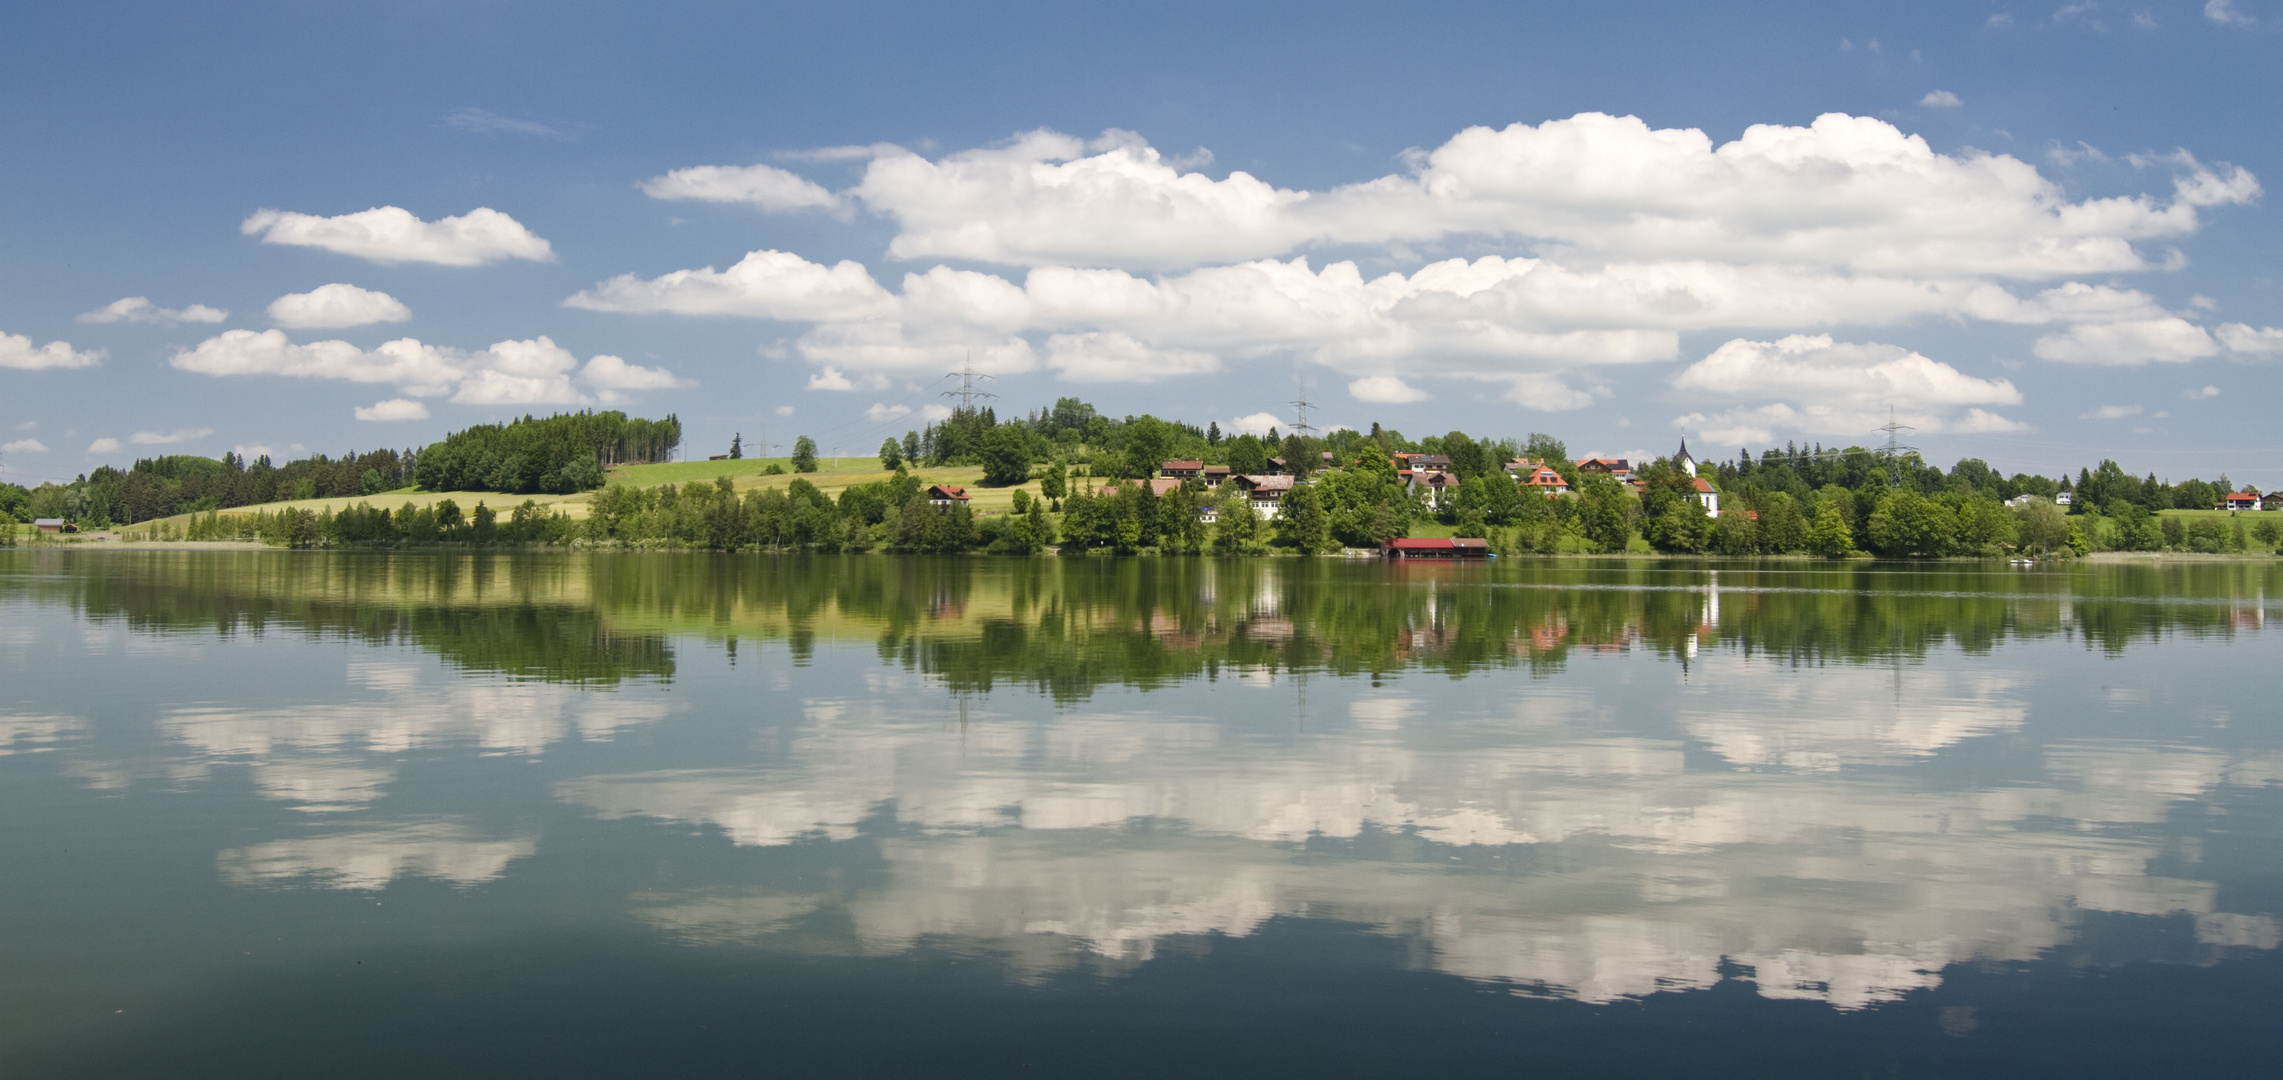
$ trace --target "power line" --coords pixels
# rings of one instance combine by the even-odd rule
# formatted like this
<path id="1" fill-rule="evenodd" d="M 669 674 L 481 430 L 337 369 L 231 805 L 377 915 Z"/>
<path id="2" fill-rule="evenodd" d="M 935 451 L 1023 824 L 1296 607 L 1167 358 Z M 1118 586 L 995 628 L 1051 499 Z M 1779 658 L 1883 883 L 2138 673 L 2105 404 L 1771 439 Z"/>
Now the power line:
<path id="1" fill-rule="evenodd" d="M 957 397 L 960 401 L 960 407 L 963 412 L 972 412 L 974 398 L 995 399 L 998 395 L 975 388 L 977 379 L 991 381 L 992 376 L 975 372 L 972 367 L 972 357 L 970 351 L 959 370 L 947 374 L 945 378 L 957 378 L 961 379 L 959 389 L 943 391 L 938 395 L 944 397 Z"/>
<path id="2" fill-rule="evenodd" d="M 1316 430 L 1308 421 L 1308 410 L 1312 407 L 1305 394 L 1306 385 L 1304 380 L 1295 379 L 1298 386 L 1297 400 L 1290 402 L 1295 408 L 1295 421 L 1292 428 L 1293 433 L 1305 436 L 1313 436 Z"/>
<path id="3" fill-rule="evenodd" d="M 1877 452 L 1888 461 L 1891 487 L 1899 488 L 1901 483 L 1902 453 L 1918 454 L 1918 448 L 1900 444 L 1897 437 L 1901 432 L 1916 431 L 1913 427 L 1900 424 L 1895 418 L 1894 406 L 1890 403 L 1890 418 L 1889 423 L 1873 430 L 1884 432 L 1887 436 L 1886 444 Z"/>

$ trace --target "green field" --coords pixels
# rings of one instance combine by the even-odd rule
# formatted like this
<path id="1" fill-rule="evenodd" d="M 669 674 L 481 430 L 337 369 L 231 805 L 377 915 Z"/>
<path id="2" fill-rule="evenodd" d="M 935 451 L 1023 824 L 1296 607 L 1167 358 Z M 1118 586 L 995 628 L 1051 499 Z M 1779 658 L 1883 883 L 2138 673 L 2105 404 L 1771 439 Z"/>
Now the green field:
<path id="1" fill-rule="evenodd" d="M 843 459 L 819 458 L 819 471 L 805 474 L 791 474 L 787 458 L 682 462 L 618 467 L 608 471 L 607 483 L 646 487 L 669 483 L 708 482 L 727 476 L 738 492 L 787 487 L 794 479 L 805 479 L 831 497 L 850 486 L 889 479 L 894 473 L 880 469 L 877 457 L 848 457 Z M 1038 480 L 1009 488 L 982 488 L 980 466 L 913 467 L 907 471 L 924 485 L 942 483 L 962 486 L 971 497 L 970 507 L 977 513 L 1003 513 L 1011 510 L 1014 490 L 1026 490 L 1035 498 L 1041 494 Z M 772 463 L 789 468 L 786 473 L 763 476 L 762 470 Z"/>
<path id="2" fill-rule="evenodd" d="M 2202 518 L 2212 518 L 2225 519 L 2233 517 L 2241 517 L 2249 523 L 2253 523 L 2271 514 L 2273 519 L 2283 524 L 2283 511 L 2270 512 L 2266 511 L 2240 511 L 2175 509 L 2159 511 L 2159 517 L 2176 517 L 2185 519 Z"/>

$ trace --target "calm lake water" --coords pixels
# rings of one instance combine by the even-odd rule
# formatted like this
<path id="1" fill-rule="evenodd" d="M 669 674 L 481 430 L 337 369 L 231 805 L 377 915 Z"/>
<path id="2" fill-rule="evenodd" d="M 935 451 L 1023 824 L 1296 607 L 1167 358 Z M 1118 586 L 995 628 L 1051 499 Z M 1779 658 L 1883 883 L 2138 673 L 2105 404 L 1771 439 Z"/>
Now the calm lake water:
<path id="1" fill-rule="evenodd" d="M 0 551 L 0 1072 L 10 1076 L 2275 1076 L 2283 1046 L 2283 566 L 2253 562 L 2039 568 L 1500 561 L 1483 567 L 1277 561 Z"/>

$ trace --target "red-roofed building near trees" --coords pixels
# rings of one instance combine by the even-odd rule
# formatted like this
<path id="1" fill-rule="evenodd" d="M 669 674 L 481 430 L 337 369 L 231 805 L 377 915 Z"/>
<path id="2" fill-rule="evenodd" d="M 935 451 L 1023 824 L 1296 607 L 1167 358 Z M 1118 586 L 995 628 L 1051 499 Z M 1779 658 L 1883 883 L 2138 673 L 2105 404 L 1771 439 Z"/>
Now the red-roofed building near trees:
<path id="1" fill-rule="evenodd" d="M 955 506 L 966 505 L 971 498 L 959 485 L 937 484 L 929 487 L 927 491 L 929 500 L 940 512 L 948 512 Z"/>
<path id="2" fill-rule="evenodd" d="M 1387 541 L 1383 547 L 1383 554 L 1389 559 L 1448 559 L 1485 558 L 1491 554 L 1487 541 L 1479 538 L 1452 538 L 1446 539 L 1406 538 Z"/>

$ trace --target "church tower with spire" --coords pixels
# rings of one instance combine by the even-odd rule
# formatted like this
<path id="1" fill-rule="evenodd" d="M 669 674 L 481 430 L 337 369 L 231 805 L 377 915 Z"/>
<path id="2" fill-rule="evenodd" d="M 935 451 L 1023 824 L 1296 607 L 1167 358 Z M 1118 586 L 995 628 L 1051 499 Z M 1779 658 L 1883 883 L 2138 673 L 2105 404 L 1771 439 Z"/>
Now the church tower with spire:
<path id="1" fill-rule="evenodd" d="M 1696 462 L 1688 450 L 1684 435 L 1679 449 L 1672 459 L 1674 464 L 1685 471 L 1692 478 L 1696 476 L 1698 471 Z"/>

